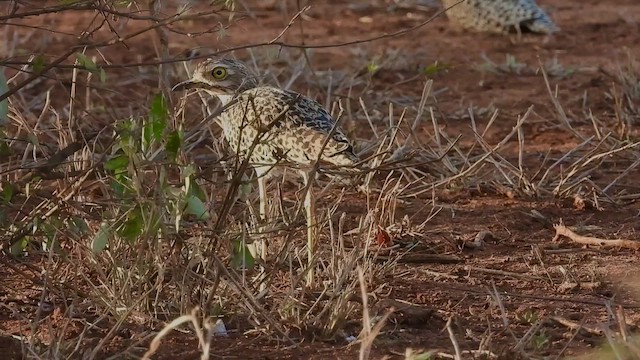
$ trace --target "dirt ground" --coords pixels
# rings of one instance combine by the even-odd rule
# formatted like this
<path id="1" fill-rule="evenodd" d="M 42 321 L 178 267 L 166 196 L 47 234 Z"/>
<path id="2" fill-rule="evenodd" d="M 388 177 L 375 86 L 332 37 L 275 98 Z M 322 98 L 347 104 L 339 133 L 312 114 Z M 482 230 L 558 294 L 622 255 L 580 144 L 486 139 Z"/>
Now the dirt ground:
<path id="1" fill-rule="evenodd" d="M 601 329 L 620 330 L 612 314 L 622 314 L 630 332 L 636 332 L 640 322 L 637 251 L 619 247 L 603 248 L 585 246 L 563 239 L 555 241 L 553 225 L 561 221 L 586 236 L 638 240 L 640 204 L 631 196 L 617 204 L 593 202 L 592 187 L 604 188 L 629 165 L 621 159 L 595 170 L 584 185 L 584 203 L 543 192 L 538 196 L 527 195 L 481 178 L 407 198 L 397 206 L 397 220 L 408 214 L 412 225 L 426 221 L 431 202 L 442 208 L 417 235 L 394 237 L 394 244 L 404 247 L 419 243 L 416 253 L 434 256 L 401 259 L 384 279 L 380 279 L 371 314 L 382 315 L 389 305 L 417 307 L 417 315 L 406 308 L 396 313 L 378 335 L 371 349 L 372 358 L 402 359 L 407 349 L 455 354 L 446 321 L 462 350 L 488 349 L 500 359 L 522 358 L 513 346 L 532 328 L 536 334 L 521 348 L 533 358 L 558 358 L 584 355 L 608 342 Z M 314 48 L 307 51 L 315 74 L 307 69 L 290 87 L 325 103 L 330 70 L 336 85 L 359 73 L 362 81 L 347 93 L 332 93 L 357 109 L 359 97 L 367 104 L 375 124 L 383 124 L 391 102 L 398 113 L 405 106 L 414 116 L 426 79 L 434 79 L 430 102 L 441 129 L 454 138 L 460 134 L 459 145 L 468 150 L 475 141 L 469 110 L 488 144 L 494 145 L 507 135 L 531 106 L 532 112 L 523 126 L 525 138 L 524 171 L 533 175 L 539 166 L 553 162 L 582 142 L 562 125 L 539 68 L 544 63 L 552 89 L 575 130 L 592 137 L 594 133 L 591 115 L 614 130 L 618 121 L 610 94 L 618 68 L 632 57 L 640 59 L 640 3 L 636 0 L 538 0 L 563 31 L 553 36 L 503 36 L 473 33 L 452 28 L 444 15 L 406 34 L 339 47 Z M 282 42 L 308 45 L 337 44 L 380 37 L 421 24 L 440 10 L 436 4 L 396 6 L 382 1 L 317 1 L 279 38 Z M 212 358 L 237 359 L 348 359 L 357 357 L 360 347 L 345 340 L 346 333 L 329 340 L 293 335 L 295 346 L 273 336 L 251 332 L 229 323 L 229 337 L 213 339 Z M 196 46 L 216 50 L 270 41 L 281 33 L 298 10 L 293 1 L 285 8 L 260 1 L 245 1 L 222 38 L 211 34 L 187 37 L 171 33 L 170 51 L 176 56 Z M 29 281 L 47 254 L 17 261 L 6 260 L 0 270 L 3 285 L 0 294 L 0 352 L 9 358 L 21 358 L 20 342 L 14 337 L 31 333 L 27 321 L 38 306 L 41 285 Z M 201 357 L 193 334 L 175 332 L 163 341 L 155 359 L 196 359 Z M 119 55 L 110 49 L 111 61 L 146 61 L 155 57 L 154 42 L 134 38 Z M 128 347 L 130 334 L 150 330 L 133 325 L 104 348 L 103 357 L 118 354 Z M 343 125 L 359 140 L 373 136 L 360 111 Z M 351 218 L 366 211 L 366 203 L 357 193 L 350 193 L 341 207 Z M 639 193 L 635 167 L 609 193 Z M 435 140 L 431 119 L 422 122 L 416 133 L 426 144 Z M 514 164 L 518 164 L 518 144 L 514 137 L 500 153 Z M 128 89 L 116 89 L 122 99 L 144 96 L 139 83 Z M 490 232 L 481 249 L 461 246 L 483 231 Z M 82 21 L 77 13 L 73 19 L 57 20 L 56 28 L 70 31 Z M 278 71 L 292 62 L 274 60 L 268 67 L 273 77 L 278 78 Z M 301 52 L 287 47 L 282 54 L 302 61 Z M 254 55 L 278 51 L 278 47 L 252 49 Z M 205 29 L 215 25 L 195 23 L 181 29 Z M 580 332 L 556 319 L 564 319 L 584 328 Z M 63 48 L 66 37 L 62 36 L 49 44 Z M 629 141 L 637 140 L 637 129 L 629 128 Z M 250 54 L 239 50 L 232 54 L 248 60 Z M 495 109 L 499 112 L 494 124 L 487 126 Z M 483 358 L 480 352 L 462 358 Z M 366 72 L 373 62 L 378 71 Z M 144 86 L 153 87 L 153 81 L 147 78 Z M 99 329 L 86 336 L 100 337 Z M 139 355 L 139 348 L 128 352 Z M 52 310 L 50 317 L 61 316 Z"/>

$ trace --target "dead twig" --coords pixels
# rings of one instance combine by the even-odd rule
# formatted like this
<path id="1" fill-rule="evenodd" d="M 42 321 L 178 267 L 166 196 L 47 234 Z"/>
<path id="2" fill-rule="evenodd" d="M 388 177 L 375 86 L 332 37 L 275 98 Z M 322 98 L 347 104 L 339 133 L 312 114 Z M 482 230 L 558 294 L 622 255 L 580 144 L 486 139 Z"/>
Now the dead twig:
<path id="1" fill-rule="evenodd" d="M 367 302 L 367 291 L 364 276 L 362 269 L 359 267 L 357 268 L 363 304 L 363 328 L 360 337 L 361 341 L 360 346 L 359 359 L 364 360 L 369 359 L 370 351 L 374 340 L 380 332 L 390 316 L 395 310 L 392 306 L 373 326 L 369 313 Z"/>
<path id="2" fill-rule="evenodd" d="M 446 328 L 455 351 L 455 360 L 462 360 L 462 352 L 461 352 L 459 344 L 455 336 L 452 326 L 451 327 L 452 322 L 452 318 L 450 317 L 447 322 L 446 324 Z"/>
<path id="3" fill-rule="evenodd" d="M 604 334 L 603 330 L 587 326 L 575 322 L 559 316 L 551 316 L 549 319 L 572 330 L 577 331 L 583 330 L 588 333 L 594 335 L 602 336 Z"/>
<path id="4" fill-rule="evenodd" d="M 470 266 L 464 266 L 464 270 L 470 273 L 476 271 L 474 272 L 479 272 L 488 274 L 504 276 L 522 279 L 529 280 L 542 280 L 542 278 L 534 276 L 512 272 L 500 270 L 476 267 Z"/>
<path id="5" fill-rule="evenodd" d="M 457 263 L 464 262 L 464 260 L 456 256 L 447 255 L 431 254 L 406 254 L 397 260 L 400 263 L 437 263 L 444 264 Z M 385 255 L 379 255 L 375 257 L 376 261 L 383 262 L 389 261 L 389 260 L 394 257 Z"/>
<path id="6" fill-rule="evenodd" d="M 584 236 L 577 234 L 561 223 L 554 225 L 556 233 L 552 241 L 557 241 L 561 235 L 568 238 L 574 242 L 579 244 L 606 247 L 618 247 L 636 250 L 640 250 L 640 242 L 626 239 L 603 239 L 594 237 Z"/>

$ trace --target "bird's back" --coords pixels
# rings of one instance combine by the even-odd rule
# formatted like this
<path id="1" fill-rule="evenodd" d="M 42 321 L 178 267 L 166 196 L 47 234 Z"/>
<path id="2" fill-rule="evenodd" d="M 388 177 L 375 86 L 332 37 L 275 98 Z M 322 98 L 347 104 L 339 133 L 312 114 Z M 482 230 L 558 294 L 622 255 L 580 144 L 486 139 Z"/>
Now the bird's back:
<path id="1" fill-rule="evenodd" d="M 512 31 L 527 31 L 550 34 L 559 30 L 546 13 L 536 4 L 535 0 L 465 0 L 447 11 L 448 18 L 463 27 L 472 30 L 499 33 L 506 33 Z M 443 5 L 450 8 L 460 0 L 443 0 Z"/>
<path id="2" fill-rule="evenodd" d="M 271 87 L 262 86 L 247 90 L 237 96 L 221 114 L 220 118 L 225 136 L 229 143 L 231 150 L 244 157 L 251 151 L 250 162 L 257 164 L 269 164 L 282 163 L 300 165 L 311 165 L 318 159 L 323 163 L 329 163 L 339 166 L 352 166 L 358 161 L 349 140 L 339 127 L 332 131 L 335 125 L 335 121 L 320 104 L 313 100 L 296 93 Z M 327 140 L 329 133 L 331 137 Z"/>

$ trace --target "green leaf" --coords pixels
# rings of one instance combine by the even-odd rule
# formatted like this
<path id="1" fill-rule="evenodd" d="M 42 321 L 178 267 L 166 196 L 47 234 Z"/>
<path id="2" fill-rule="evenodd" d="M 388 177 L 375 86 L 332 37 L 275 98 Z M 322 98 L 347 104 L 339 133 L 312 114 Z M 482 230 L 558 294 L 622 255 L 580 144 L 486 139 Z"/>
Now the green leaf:
<path id="1" fill-rule="evenodd" d="M 88 233 L 89 231 L 89 227 L 87 223 L 84 218 L 78 217 L 72 217 L 69 222 L 69 226 L 68 226 L 71 231 L 77 235 L 84 235 Z"/>
<path id="2" fill-rule="evenodd" d="M 98 67 L 90 58 L 85 55 L 81 53 L 76 53 L 76 57 L 79 64 L 83 66 L 85 69 L 91 72 L 96 72 L 98 71 Z"/>
<path id="3" fill-rule="evenodd" d="M 159 94 L 155 95 L 152 101 L 150 112 L 150 117 L 151 121 L 160 121 L 165 122 L 167 117 L 168 113 L 167 105 L 163 95 Z"/>
<path id="4" fill-rule="evenodd" d="M 255 265 L 255 260 L 248 248 L 248 247 L 242 239 L 234 240 L 233 252 L 231 261 L 233 266 L 237 269 L 252 269 Z"/>
<path id="5" fill-rule="evenodd" d="M 92 241 L 91 245 L 91 249 L 93 253 L 98 253 L 105 249 L 112 234 L 111 228 L 106 222 L 102 222 L 97 232 Z"/>
<path id="6" fill-rule="evenodd" d="M 191 181 L 191 185 L 189 190 L 189 194 L 194 195 L 200 199 L 203 200 L 207 198 L 205 193 L 199 185 L 195 181 Z"/>
<path id="7" fill-rule="evenodd" d="M 132 117 L 121 121 L 117 124 L 117 133 L 121 136 L 128 135 L 133 131 L 134 125 Z"/>
<path id="8" fill-rule="evenodd" d="M 450 67 L 449 65 L 440 63 L 436 61 L 432 64 L 428 66 L 423 69 L 423 73 L 426 75 L 434 75 L 442 71 L 447 71 Z"/>
<path id="9" fill-rule="evenodd" d="M 175 130 L 170 133 L 165 144 L 165 148 L 167 152 L 171 157 L 174 161 L 176 159 L 182 143 L 182 132 Z"/>
<path id="10" fill-rule="evenodd" d="M 23 238 L 16 242 L 11 246 L 9 250 L 10 254 L 11 254 L 15 256 L 22 255 L 25 251 L 29 243 L 29 238 L 27 237 L 23 237 Z"/>
<path id="11" fill-rule="evenodd" d="M 14 185 L 8 182 L 3 182 L 2 191 L 2 198 L 5 203 L 10 203 L 12 199 L 15 192 L 15 188 Z"/>
<path id="12" fill-rule="evenodd" d="M 0 101 L 0 127 L 7 123 L 8 116 L 8 99 L 3 99 L 5 100 Z M 9 90 L 8 84 L 6 78 L 4 74 L 4 68 L 0 66 L 0 95 L 6 94 Z"/>
<path id="13" fill-rule="evenodd" d="M 196 174 L 196 170 L 194 166 L 190 164 L 181 168 L 181 179 L 186 180 L 193 176 L 192 175 Z"/>
<path id="14" fill-rule="evenodd" d="M 132 181 L 127 177 L 123 175 L 119 176 L 116 176 L 115 179 L 110 182 L 111 187 L 116 194 L 120 196 L 122 196 L 126 195 L 129 188 L 131 188 L 130 187 L 126 185 Z"/>
<path id="15" fill-rule="evenodd" d="M 201 199 L 194 195 L 188 195 L 187 200 L 187 205 L 185 211 L 188 214 L 194 215 L 199 220 L 204 220 L 209 219 L 210 215 L 204 203 Z"/>
<path id="16" fill-rule="evenodd" d="M 6 210 L 7 207 L 0 207 L 0 227 L 4 228 L 8 228 L 12 223 L 13 218 L 9 218 L 7 213 Z"/>
<path id="17" fill-rule="evenodd" d="M 44 56 L 40 54 L 35 57 L 32 62 L 32 66 L 33 72 L 37 75 L 41 74 L 45 64 L 45 60 Z"/>
<path id="18" fill-rule="evenodd" d="M 10 147 L 9 149 L 8 142 L 9 140 L 3 139 L 7 137 L 6 136 L 5 132 L 1 129 L 0 130 L 0 156 L 7 156 L 11 154 Z"/>
<path id="19" fill-rule="evenodd" d="M 130 212 L 127 220 L 119 230 L 119 234 L 126 240 L 130 243 L 139 238 L 142 234 L 144 230 L 144 218 L 142 215 L 142 211 L 139 207 L 135 207 L 137 208 Z"/>
<path id="20" fill-rule="evenodd" d="M 149 144 L 153 138 L 158 142 L 162 139 L 166 125 L 168 114 L 167 104 L 162 94 L 159 94 L 153 97 L 149 115 L 149 122 L 145 125 L 143 130 L 145 141 Z"/>
<path id="21" fill-rule="evenodd" d="M 127 155 L 121 154 L 109 160 L 104 164 L 104 168 L 107 170 L 114 171 L 124 169 L 128 166 L 129 163 L 129 159 Z"/>
<path id="22" fill-rule="evenodd" d="M 36 135 L 32 133 L 28 133 L 27 136 L 27 138 L 31 144 L 38 146 L 40 145 L 39 141 Z"/>
<path id="23" fill-rule="evenodd" d="M 381 67 L 377 64 L 373 62 L 372 62 L 367 65 L 367 71 L 369 74 L 373 74 L 377 72 L 380 68 Z"/>
<path id="24" fill-rule="evenodd" d="M 100 68 L 99 73 L 99 75 L 101 83 L 106 83 L 107 77 L 107 75 L 104 69 L 102 68 Z"/>

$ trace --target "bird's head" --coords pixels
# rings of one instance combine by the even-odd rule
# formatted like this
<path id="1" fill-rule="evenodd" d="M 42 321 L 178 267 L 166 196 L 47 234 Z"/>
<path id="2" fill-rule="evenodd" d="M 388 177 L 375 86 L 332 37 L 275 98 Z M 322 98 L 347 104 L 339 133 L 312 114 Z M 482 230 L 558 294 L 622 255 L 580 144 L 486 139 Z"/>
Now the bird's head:
<path id="1" fill-rule="evenodd" d="M 258 84 L 256 78 L 250 71 L 245 64 L 235 59 L 221 58 L 218 59 L 210 58 L 198 64 L 192 75 L 191 79 L 176 84 L 171 90 L 176 91 L 190 89 L 201 89 L 214 96 L 222 98 L 228 98 L 247 90 L 256 87 Z"/>

